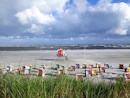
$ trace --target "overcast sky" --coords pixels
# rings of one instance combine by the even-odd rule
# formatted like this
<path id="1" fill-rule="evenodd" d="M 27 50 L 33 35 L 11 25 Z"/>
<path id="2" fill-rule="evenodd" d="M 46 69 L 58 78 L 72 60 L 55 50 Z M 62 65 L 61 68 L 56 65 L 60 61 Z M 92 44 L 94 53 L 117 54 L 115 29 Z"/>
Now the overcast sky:
<path id="1" fill-rule="evenodd" d="M 16 45 L 49 44 L 98 44 L 125 43 L 129 43 L 130 45 L 130 0 L 0 0 L 0 45 Z"/>

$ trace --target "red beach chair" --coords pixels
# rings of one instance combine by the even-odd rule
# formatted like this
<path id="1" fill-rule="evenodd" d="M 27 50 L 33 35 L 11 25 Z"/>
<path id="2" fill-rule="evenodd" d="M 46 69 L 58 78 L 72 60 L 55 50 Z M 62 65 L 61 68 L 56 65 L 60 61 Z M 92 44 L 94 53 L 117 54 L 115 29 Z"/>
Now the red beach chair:
<path id="1" fill-rule="evenodd" d="M 123 69 L 124 68 L 123 64 L 119 64 L 119 69 Z"/>
<path id="2" fill-rule="evenodd" d="M 65 57 L 66 60 L 68 60 L 67 54 L 64 53 L 66 52 L 62 49 L 58 49 L 58 53 L 57 56 L 60 57 Z"/>
<path id="3" fill-rule="evenodd" d="M 125 78 L 128 79 L 130 79 L 130 72 L 126 72 L 125 74 Z"/>
<path id="4" fill-rule="evenodd" d="M 71 68 L 71 70 L 75 71 L 75 66 L 72 65 Z"/>
<path id="5" fill-rule="evenodd" d="M 102 70 L 99 71 L 105 73 L 105 67 L 101 67 L 100 69 Z"/>
<path id="6" fill-rule="evenodd" d="M 93 68 L 93 64 L 89 64 L 89 68 L 92 69 Z"/>
<path id="7" fill-rule="evenodd" d="M 64 50 L 63 49 L 59 49 L 58 52 L 58 56 L 60 57 L 64 56 Z"/>

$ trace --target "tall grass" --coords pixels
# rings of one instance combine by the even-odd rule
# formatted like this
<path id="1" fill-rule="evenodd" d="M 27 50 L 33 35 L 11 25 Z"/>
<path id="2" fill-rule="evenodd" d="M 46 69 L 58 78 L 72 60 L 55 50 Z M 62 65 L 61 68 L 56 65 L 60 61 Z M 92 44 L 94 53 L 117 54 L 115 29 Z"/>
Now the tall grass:
<path id="1" fill-rule="evenodd" d="M 13 75 L 9 74 L 6 76 L 2 76 L 2 78 L 0 78 L 0 98 L 129 98 L 130 96 L 130 82 L 125 82 L 123 79 L 119 78 L 116 83 L 112 83 L 108 84 L 101 82 L 103 83 L 97 83 L 95 84 L 88 80 L 86 83 L 84 80 L 82 80 L 76 81 L 75 79 L 69 76 L 64 75 L 64 76 L 54 78 L 54 77 L 43 78 L 39 77 L 27 77 L 20 75 Z"/>

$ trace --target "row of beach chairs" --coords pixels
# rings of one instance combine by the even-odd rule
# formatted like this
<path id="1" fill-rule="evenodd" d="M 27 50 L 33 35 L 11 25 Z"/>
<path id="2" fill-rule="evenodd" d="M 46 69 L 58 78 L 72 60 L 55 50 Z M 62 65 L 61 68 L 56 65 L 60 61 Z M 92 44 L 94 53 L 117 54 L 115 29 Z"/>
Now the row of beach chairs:
<path id="1" fill-rule="evenodd" d="M 68 73 L 68 71 L 74 71 L 78 69 L 85 69 L 85 70 L 84 74 L 80 73 L 75 74 L 76 76 L 76 80 L 78 80 L 83 79 L 83 75 L 84 77 L 91 76 L 97 76 L 99 72 L 100 73 L 105 73 L 105 70 L 109 68 L 111 68 L 113 67 L 108 64 L 104 64 L 102 67 L 101 64 L 96 63 L 96 66 L 92 65 L 94 64 L 89 64 L 88 67 L 86 63 L 84 63 L 84 65 L 83 63 L 81 67 L 80 64 L 71 65 L 71 67 L 67 68 L 66 69 L 64 65 L 56 64 L 57 75 L 60 76 L 61 76 Z M 24 74 L 26 76 L 30 76 L 30 73 L 32 69 L 36 69 L 37 68 L 32 68 L 32 65 L 23 66 L 20 68 L 15 68 L 14 70 L 12 65 L 10 65 L 2 68 L 1 70 L 1 66 L 0 67 L 1 71 L 2 69 L 2 75 L 3 75 L 11 73 L 18 74 Z M 124 75 L 127 81 L 130 80 L 130 65 L 126 68 L 125 69 L 123 64 L 119 64 L 119 69 L 120 69 L 124 70 L 125 74 Z M 46 66 L 44 65 L 46 64 L 42 65 L 38 68 L 37 67 L 38 73 L 37 71 L 37 76 L 45 77 L 46 70 L 45 68 Z"/>

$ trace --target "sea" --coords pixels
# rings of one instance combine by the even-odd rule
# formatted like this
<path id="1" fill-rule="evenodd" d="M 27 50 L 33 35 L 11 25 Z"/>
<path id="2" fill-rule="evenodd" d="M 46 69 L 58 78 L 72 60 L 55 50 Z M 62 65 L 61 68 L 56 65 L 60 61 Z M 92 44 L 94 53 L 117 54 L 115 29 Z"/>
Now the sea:
<path id="1" fill-rule="evenodd" d="M 130 44 L 66 44 L 68 45 L 64 44 L 60 45 L 62 44 L 58 45 L 25 45 L 17 46 L 19 45 L 15 46 L 16 45 L 12 46 L 0 46 L 0 51 L 13 51 L 28 50 L 56 50 L 61 48 L 65 50 L 72 50 L 87 49 L 130 49 Z"/>

